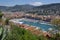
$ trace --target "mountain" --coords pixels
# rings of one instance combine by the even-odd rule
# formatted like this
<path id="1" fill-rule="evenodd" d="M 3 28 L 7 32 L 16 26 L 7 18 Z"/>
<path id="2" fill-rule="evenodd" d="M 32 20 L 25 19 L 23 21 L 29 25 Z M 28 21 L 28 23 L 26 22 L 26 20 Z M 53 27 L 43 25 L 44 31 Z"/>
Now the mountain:
<path id="1" fill-rule="evenodd" d="M 54 14 L 59 15 L 60 15 L 60 3 L 52 3 L 54 4 L 50 4 L 38 6 L 33 6 L 28 4 L 24 5 L 17 5 L 10 7 L 4 6 L 0 6 L 0 10 L 3 11 L 7 11 L 14 12 L 18 11 L 18 12 L 22 11 L 28 13 L 33 13 L 33 14 L 37 13 L 39 15 L 56 15 Z"/>
<path id="2" fill-rule="evenodd" d="M 0 10 L 3 11 L 7 11 L 5 10 L 9 7 L 5 6 L 0 6 Z"/>
<path id="3" fill-rule="evenodd" d="M 30 10 L 35 6 L 29 5 L 15 5 L 17 6 L 10 7 L 6 10 L 9 11 L 14 11 L 12 12 L 19 11 L 26 11 Z"/>
<path id="4" fill-rule="evenodd" d="M 37 13 L 41 15 L 45 15 L 43 14 L 47 15 L 49 14 L 50 15 L 54 15 L 54 14 L 58 15 L 56 14 L 60 15 L 60 3 L 55 3 L 51 4 L 45 5 L 34 7 L 33 10 L 32 10 L 27 13 Z"/>
<path id="5" fill-rule="evenodd" d="M 10 7 L 4 6 L 0 6 L 0 10 L 3 11 L 9 11 L 13 12 L 20 11 L 26 11 L 31 10 L 34 6 L 26 4 L 27 5 L 17 5 Z"/>

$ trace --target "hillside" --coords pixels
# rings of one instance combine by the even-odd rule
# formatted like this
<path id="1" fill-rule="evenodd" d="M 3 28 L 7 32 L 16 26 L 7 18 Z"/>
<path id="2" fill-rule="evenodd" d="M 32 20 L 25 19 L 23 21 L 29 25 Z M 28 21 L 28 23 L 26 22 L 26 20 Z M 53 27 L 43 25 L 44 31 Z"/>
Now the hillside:
<path id="1" fill-rule="evenodd" d="M 48 14 L 51 15 L 56 14 L 60 15 L 60 3 L 54 3 L 56 4 L 51 4 L 39 6 L 38 7 L 34 7 L 33 10 L 29 11 L 29 13 L 37 13 L 43 15 L 43 14 L 48 15 Z"/>
<path id="2" fill-rule="evenodd" d="M 10 7 L 4 6 L 0 6 L 0 10 L 3 11 L 15 12 L 18 11 L 18 12 L 22 11 L 28 13 L 36 13 L 40 15 L 49 15 L 47 14 L 52 15 L 57 14 L 55 15 L 60 15 L 60 3 L 52 3 L 54 4 L 49 4 L 40 6 L 36 6 L 28 5 L 29 4 L 25 5 L 17 5 Z"/>
<path id="3" fill-rule="evenodd" d="M 17 5 L 9 7 L 7 6 L 0 6 L 0 10 L 3 11 L 8 11 L 12 12 L 21 11 L 26 11 L 31 9 L 35 6 L 30 5 L 26 4 L 28 5 Z"/>

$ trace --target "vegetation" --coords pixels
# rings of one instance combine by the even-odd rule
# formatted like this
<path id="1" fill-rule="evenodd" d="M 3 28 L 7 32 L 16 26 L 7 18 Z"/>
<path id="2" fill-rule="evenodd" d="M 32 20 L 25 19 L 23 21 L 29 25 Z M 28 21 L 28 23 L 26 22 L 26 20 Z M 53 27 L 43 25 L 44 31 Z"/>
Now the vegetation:
<path id="1" fill-rule="evenodd" d="M 49 36 L 45 37 L 42 35 L 38 36 L 33 34 L 29 31 L 22 28 L 20 28 L 14 25 L 14 27 L 13 25 L 10 32 L 9 32 L 4 40 L 59 40 L 60 38 L 60 34 L 53 35 L 55 36 L 53 37 L 47 37 Z"/>
<path id="2" fill-rule="evenodd" d="M 1 11 L 0 12 L 0 24 L 2 21 L 2 17 L 3 15 Z"/>
<path id="3" fill-rule="evenodd" d="M 9 20 L 8 17 L 5 21 L 5 24 L 8 25 L 9 24 Z"/>
<path id="4" fill-rule="evenodd" d="M 0 19 L 1 19 L 3 15 L 1 11 L 0 12 Z"/>
<path id="5" fill-rule="evenodd" d="M 13 11 L 13 12 L 17 11 L 21 11 L 29 13 L 33 13 L 33 14 L 37 13 L 38 15 L 42 14 L 40 15 L 51 15 L 55 14 L 60 15 L 60 8 L 59 10 L 60 6 L 60 3 L 56 4 L 53 4 L 40 6 L 36 7 L 29 5 L 18 5 L 11 7 L 7 7 L 9 8 L 5 7 L 3 8 L 3 5 L 2 7 L 3 9 L 0 9 L 0 10 L 4 11 L 2 10 L 7 11 Z M 19 27 L 15 25 L 11 26 L 10 32 L 6 33 L 7 34 L 5 38 L 3 39 L 6 40 L 60 40 L 60 34 L 59 33 L 55 34 L 53 35 L 55 36 L 51 37 L 46 36 L 46 37 L 42 35 L 37 36 L 37 35 L 34 34 L 29 31 Z M 51 22 L 54 26 L 55 24 L 60 31 L 60 19 L 53 19 Z M 5 26 L 9 24 L 9 19 L 6 19 L 5 22 Z M 3 15 L 1 11 L 0 12 L 0 23 L 2 19 L 2 17 Z M 3 31 L 2 34 L 0 36 L 0 40 L 1 40 L 3 36 Z"/>
<path id="6" fill-rule="evenodd" d="M 54 19 L 50 22 L 54 25 L 58 27 L 57 28 L 60 30 L 60 19 Z"/>
<path id="7" fill-rule="evenodd" d="M 30 13 L 37 13 L 39 15 L 60 15 L 60 11 L 59 6 L 60 8 L 60 3 L 55 3 L 51 4 L 45 5 L 35 7 L 31 10 L 26 12 Z"/>
<path id="8" fill-rule="evenodd" d="M 3 30 L 4 32 L 3 27 L 3 26 L 0 25 L 0 40 L 1 40 L 3 36 Z"/>
<path id="9" fill-rule="evenodd" d="M 10 33 L 8 34 L 7 35 L 5 39 L 3 40 L 38 40 L 35 35 L 28 31 L 24 29 L 20 28 L 16 26 L 13 26 Z"/>
<path id="10" fill-rule="evenodd" d="M 40 15 L 56 15 L 54 14 L 59 15 L 60 15 L 60 3 L 55 3 L 51 4 L 39 6 L 35 6 L 29 5 L 16 5 L 12 7 L 3 6 L 1 8 L 0 6 L 0 10 L 5 11 L 16 12 L 16 11 L 20 12 L 20 11 L 24 12 L 31 13 L 35 14 L 36 13 Z"/>

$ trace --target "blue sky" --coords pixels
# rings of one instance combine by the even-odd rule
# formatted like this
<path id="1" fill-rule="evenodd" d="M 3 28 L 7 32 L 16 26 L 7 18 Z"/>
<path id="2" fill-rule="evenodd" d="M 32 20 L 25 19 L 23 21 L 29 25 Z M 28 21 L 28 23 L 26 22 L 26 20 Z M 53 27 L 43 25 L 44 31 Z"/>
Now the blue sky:
<path id="1" fill-rule="evenodd" d="M 19 5 L 28 4 L 37 6 L 46 4 L 55 3 L 60 3 L 60 0 L 0 0 L 0 7 L 1 5 L 4 6 L 10 6 Z"/>

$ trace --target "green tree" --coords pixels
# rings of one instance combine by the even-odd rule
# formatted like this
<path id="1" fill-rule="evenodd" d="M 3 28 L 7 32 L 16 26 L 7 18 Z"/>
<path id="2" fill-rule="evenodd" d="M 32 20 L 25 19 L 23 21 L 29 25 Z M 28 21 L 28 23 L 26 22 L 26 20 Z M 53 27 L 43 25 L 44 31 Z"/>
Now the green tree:
<path id="1" fill-rule="evenodd" d="M 56 33 L 52 38 L 51 36 L 50 40 L 60 40 L 60 34 L 58 33 Z"/>
<path id="2" fill-rule="evenodd" d="M 51 22 L 51 24 L 56 25 L 54 26 L 58 26 L 57 27 L 60 31 L 60 19 L 53 19 Z"/>
<path id="3" fill-rule="evenodd" d="M 8 17 L 5 21 L 5 24 L 8 25 L 9 24 L 9 20 Z"/>
<path id="4" fill-rule="evenodd" d="M 38 36 L 34 34 L 29 31 L 19 27 L 15 25 L 13 25 L 10 32 L 9 32 L 4 40 L 57 40 L 58 39 L 59 40 L 60 38 L 60 34 L 53 35 L 55 36 L 50 38 L 49 38 L 42 35 Z"/>
<path id="5" fill-rule="evenodd" d="M 38 35 L 38 40 L 48 40 L 48 38 L 42 35 L 40 35 L 39 37 Z"/>
<path id="6" fill-rule="evenodd" d="M 3 40 L 38 40 L 36 36 L 29 31 L 22 28 L 20 28 L 17 26 L 12 26 L 11 31 L 9 34 L 7 34 L 6 38 Z"/>
<path id="7" fill-rule="evenodd" d="M 0 23 L 2 23 L 2 17 L 3 15 L 1 11 L 0 12 Z"/>
<path id="8" fill-rule="evenodd" d="M 3 15 L 1 11 L 0 12 L 0 19 L 1 19 Z"/>

